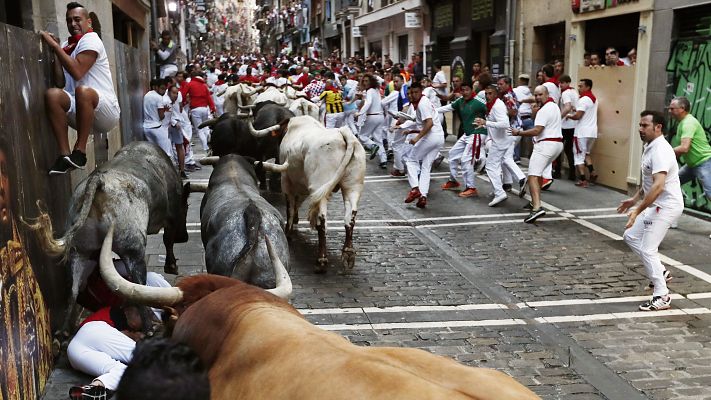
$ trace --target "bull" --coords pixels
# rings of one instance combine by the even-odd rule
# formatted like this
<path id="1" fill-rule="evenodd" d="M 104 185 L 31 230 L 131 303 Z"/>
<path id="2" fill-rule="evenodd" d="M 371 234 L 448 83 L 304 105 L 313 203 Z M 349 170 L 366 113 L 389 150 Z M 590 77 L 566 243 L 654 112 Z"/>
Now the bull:
<path id="1" fill-rule="evenodd" d="M 280 259 L 288 260 L 289 255 L 287 241 L 284 233 L 281 214 L 259 194 L 255 170 L 251 163 L 241 156 L 233 155 L 222 156 L 212 173 L 202 200 L 200 214 L 202 239 L 205 250 L 206 269 L 208 273 L 233 277 L 248 283 L 264 288 L 274 287 L 275 281 L 264 238 L 268 237 L 275 247 Z"/>
<path id="2" fill-rule="evenodd" d="M 318 261 L 314 272 L 324 273 L 328 263 L 326 247 L 326 218 L 327 204 L 333 191 L 341 190 L 345 208 L 344 224 L 346 236 L 341 256 L 344 273 L 352 269 L 355 262 L 355 252 L 352 241 L 358 205 L 364 187 L 365 165 L 365 151 L 360 143 L 347 127 L 336 129 L 327 129 L 313 118 L 306 116 L 298 116 L 270 128 L 285 131 L 280 148 L 280 159 L 285 161 L 283 165 L 267 163 L 262 164 L 266 170 L 282 173 L 282 192 L 286 195 L 287 217 L 286 233 L 290 233 L 298 220 L 298 211 L 304 200 L 308 208 L 308 218 L 311 227 L 318 231 Z"/>
<path id="3" fill-rule="evenodd" d="M 247 107 L 254 103 L 254 99 L 252 97 L 257 90 L 244 83 L 240 83 L 229 87 L 221 94 L 224 99 L 224 113 L 238 113 L 241 107 Z"/>
<path id="4" fill-rule="evenodd" d="M 309 100 L 305 94 L 298 92 L 294 97 L 289 107 L 289 109 L 294 115 L 309 116 L 317 120 L 320 120 L 320 109 L 318 105 Z"/>
<path id="5" fill-rule="evenodd" d="M 337 334 L 322 330 L 310 323 L 284 299 L 290 292 L 290 280 L 268 240 L 267 246 L 279 279 L 275 289 L 267 291 L 234 279 L 212 275 L 200 275 L 184 278 L 174 288 L 160 288 L 137 285 L 122 279 L 111 263 L 112 230 L 105 238 L 100 264 L 102 276 L 112 289 L 131 300 L 154 306 L 169 306 L 172 313 L 172 338 L 188 345 L 196 352 L 208 370 L 212 400 L 252 399 L 256 400 L 305 399 L 370 399 L 374 400 L 413 399 L 443 399 L 516 400 L 539 399 L 535 394 L 506 374 L 495 370 L 463 366 L 453 360 L 418 349 L 378 347 L 359 347 Z"/>
<path id="6" fill-rule="evenodd" d="M 67 335 L 79 309 L 75 299 L 84 288 L 88 278 L 94 269 L 101 247 L 101 240 L 110 225 L 116 225 L 116 238 L 113 248 L 126 266 L 130 279 L 136 283 L 145 284 L 146 278 L 145 248 L 148 234 L 156 234 L 163 228 L 163 242 L 166 248 L 165 273 L 177 274 L 178 270 L 173 249 L 174 243 L 185 243 L 188 239 L 186 224 L 187 202 L 188 191 L 183 188 L 179 175 L 166 154 L 156 145 L 146 142 L 133 142 L 122 148 L 113 159 L 98 167 L 75 187 L 71 201 L 66 231 L 61 238 L 55 239 L 52 224 L 48 214 L 40 209 L 40 216 L 33 222 L 24 221 L 36 234 L 43 248 L 50 255 L 67 259 L 71 272 L 71 292 L 66 317 L 60 334 Z"/>

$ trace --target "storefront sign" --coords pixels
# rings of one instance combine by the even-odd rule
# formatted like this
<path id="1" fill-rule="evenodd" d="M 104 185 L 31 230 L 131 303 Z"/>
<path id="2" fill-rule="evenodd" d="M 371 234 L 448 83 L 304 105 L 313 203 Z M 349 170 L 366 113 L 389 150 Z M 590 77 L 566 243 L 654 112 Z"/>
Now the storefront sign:
<path id="1" fill-rule="evenodd" d="M 361 27 L 354 27 L 356 26 L 352 27 L 352 37 L 363 37 L 365 34 L 364 29 Z"/>
<path id="2" fill-rule="evenodd" d="M 571 4 L 573 12 L 578 13 L 583 13 L 601 10 L 607 8 L 612 8 L 632 3 L 638 3 L 640 0 L 572 0 Z"/>
<path id="3" fill-rule="evenodd" d="M 405 15 L 405 28 L 421 28 L 422 26 L 422 21 L 421 16 L 419 12 L 406 12 Z"/>

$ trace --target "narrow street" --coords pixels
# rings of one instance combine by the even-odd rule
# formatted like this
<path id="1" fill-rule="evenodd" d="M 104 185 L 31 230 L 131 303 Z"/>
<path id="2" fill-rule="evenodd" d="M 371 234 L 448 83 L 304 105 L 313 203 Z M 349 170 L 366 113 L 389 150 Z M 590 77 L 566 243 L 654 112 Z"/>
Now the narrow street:
<path id="1" fill-rule="evenodd" d="M 323 275 L 314 275 L 316 236 L 303 220 L 291 244 L 290 274 L 295 287 L 292 302 L 312 323 L 341 334 L 357 345 L 414 347 L 455 358 L 464 364 L 498 369 L 510 374 L 545 399 L 644 399 L 705 398 L 711 395 L 711 269 L 707 256 L 711 253 L 711 224 L 684 214 L 677 229 L 670 231 L 660 250 L 674 278 L 669 284 L 673 294 L 672 309 L 651 313 L 637 311 L 638 304 L 649 297 L 642 265 L 621 240 L 625 219 L 614 212 L 623 195 L 599 185 L 580 190 L 569 181 L 559 180 L 543 195 L 548 214 L 535 225 L 523 224 L 525 201 L 512 193 L 507 201 L 495 208 L 487 207 L 485 198 L 463 200 L 437 187 L 448 177 L 446 160 L 434 174 L 429 206 L 424 211 L 402 202 L 408 190 L 406 179 L 389 177 L 371 161 L 368 166 L 366 190 L 360 203 L 356 231 L 357 263 L 351 275 L 338 274 L 343 237 L 341 196 L 335 193 L 329 205 L 329 271 Z M 191 241 L 175 248 L 182 276 L 205 272 L 199 222 L 200 193 L 191 194 L 188 226 Z M 53 374 L 44 399 L 63 399 L 69 386 L 88 379 L 67 367 L 63 360 Z M 161 235 L 149 236 L 149 269 L 162 273 L 163 251 Z M 207 166 L 190 176 L 192 181 L 206 183 L 212 168 Z M 491 190 L 485 175 L 477 176 L 481 197 Z M 281 195 L 265 194 L 283 212 Z"/>

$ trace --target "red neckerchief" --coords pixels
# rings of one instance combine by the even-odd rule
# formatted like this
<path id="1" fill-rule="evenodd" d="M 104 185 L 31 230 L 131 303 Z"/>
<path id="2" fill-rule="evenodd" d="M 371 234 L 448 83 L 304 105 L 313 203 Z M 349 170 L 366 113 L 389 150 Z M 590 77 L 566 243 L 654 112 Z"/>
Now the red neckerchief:
<path id="1" fill-rule="evenodd" d="M 90 26 L 86 33 L 82 33 L 74 35 L 69 37 L 67 45 L 63 48 L 64 51 L 67 55 L 71 55 L 80 39 L 87 33 L 93 32 L 93 30 Z"/>
<path id="2" fill-rule="evenodd" d="M 596 102 L 596 98 L 592 92 L 593 91 L 587 91 L 580 94 L 580 98 L 587 97 L 589 97 L 594 104 Z"/>
<path id="3" fill-rule="evenodd" d="M 222 85 L 226 82 L 222 80 L 220 80 L 218 79 L 215 83 L 215 85 Z"/>
<path id="4" fill-rule="evenodd" d="M 327 91 L 332 91 L 334 93 L 338 93 L 339 91 L 340 90 L 336 87 L 331 85 L 327 85 L 324 90 Z"/>
<path id="5" fill-rule="evenodd" d="M 557 87 L 559 83 L 556 77 L 552 77 L 554 78 L 551 78 L 547 80 L 546 81 L 547 84 L 549 82 L 555 84 Z"/>
<path id="6" fill-rule="evenodd" d="M 499 98 L 497 98 L 493 100 L 495 101 L 489 102 L 487 100 L 486 105 L 487 109 L 487 113 L 488 115 L 491 111 L 494 105 L 498 99 Z"/>
<path id="7" fill-rule="evenodd" d="M 554 98 L 548 97 L 546 101 L 541 107 L 541 108 L 547 104 L 548 103 L 554 103 L 555 105 L 555 101 L 552 99 Z"/>

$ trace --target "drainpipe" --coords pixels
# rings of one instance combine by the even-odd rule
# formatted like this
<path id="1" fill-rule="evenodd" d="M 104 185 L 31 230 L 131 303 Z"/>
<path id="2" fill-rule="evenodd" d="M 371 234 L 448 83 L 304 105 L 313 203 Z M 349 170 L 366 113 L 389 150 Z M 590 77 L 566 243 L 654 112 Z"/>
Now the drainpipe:
<path id="1" fill-rule="evenodd" d="M 157 41 L 159 36 L 158 31 L 157 8 L 157 4 L 156 0 L 151 0 L 151 16 L 152 32 L 152 36 L 151 40 L 158 42 Z M 150 60 L 151 70 L 155 73 L 151 75 L 159 76 L 159 70 L 154 57 L 152 51 L 150 51 L 151 56 Z"/>
<path id="2" fill-rule="evenodd" d="M 514 75 L 515 45 L 516 41 L 514 37 L 515 33 L 517 10 L 517 0 L 509 0 L 511 4 L 511 8 L 509 28 L 509 35 L 507 36 L 509 53 L 509 77 L 510 75 L 515 83 Z"/>

